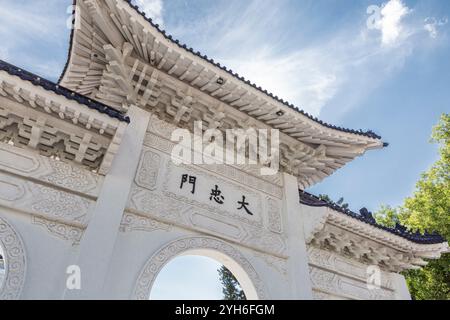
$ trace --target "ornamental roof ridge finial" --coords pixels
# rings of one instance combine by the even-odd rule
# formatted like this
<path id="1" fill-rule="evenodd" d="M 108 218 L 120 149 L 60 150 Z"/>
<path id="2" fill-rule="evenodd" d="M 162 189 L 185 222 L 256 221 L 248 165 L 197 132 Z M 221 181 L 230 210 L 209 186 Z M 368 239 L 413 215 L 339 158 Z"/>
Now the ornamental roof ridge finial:
<path id="1" fill-rule="evenodd" d="M 395 230 L 400 232 L 402 233 L 406 233 L 408 232 L 409 234 L 408 229 L 407 227 L 403 225 L 398 222 L 396 222 L 395 226 Z"/>
<path id="2" fill-rule="evenodd" d="M 362 217 L 368 221 L 373 222 L 371 223 L 376 223 L 376 221 L 374 217 L 373 218 L 373 213 L 368 210 L 368 209 L 364 207 L 360 209 L 359 212 Z"/>
<path id="3" fill-rule="evenodd" d="M 101 113 L 107 114 L 107 115 L 120 121 L 129 123 L 130 119 L 129 117 L 100 102 L 86 97 L 51 81 L 36 75 L 35 74 L 18 67 L 0 59 L 0 70 L 5 72 L 12 76 L 16 76 L 22 80 L 27 81 L 36 86 L 42 87 L 44 90 L 53 92 L 58 95 L 63 96 L 67 99 L 75 101 L 80 104 L 84 105 Z"/>

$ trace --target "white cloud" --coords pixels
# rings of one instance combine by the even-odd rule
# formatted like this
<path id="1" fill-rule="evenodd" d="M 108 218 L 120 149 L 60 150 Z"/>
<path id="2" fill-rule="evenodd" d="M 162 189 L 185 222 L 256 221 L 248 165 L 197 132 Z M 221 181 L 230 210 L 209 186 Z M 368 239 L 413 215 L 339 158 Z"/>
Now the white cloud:
<path id="1" fill-rule="evenodd" d="M 163 0 L 135 0 L 135 3 L 140 7 L 142 11 L 146 13 L 147 17 L 149 17 L 157 24 L 159 24 L 162 28 L 164 24 L 163 15 Z"/>
<path id="2" fill-rule="evenodd" d="M 0 58 L 39 74 L 44 77 L 56 80 L 63 66 L 63 62 L 54 58 L 58 56 L 59 50 L 66 50 L 61 44 L 68 44 L 66 21 L 69 16 L 65 15 L 67 5 L 59 0 L 34 0 L 32 6 L 29 2 L 23 1 L 16 1 L 0 0 L 0 40 L 1 38 Z"/>
<path id="3" fill-rule="evenodd" d="M 403 18 L 412 11 L 408 7 L 403 4 L 401 0 L 391 0 L 384 4 L 381 10 L 381 17 L 377 24 L 377 28 L 381 30 L 382 34 L 382 43 L 385 45 L 390 45 L 395 43 L 402 34 L 404 30 L 402 23 Z"/>
<path id="4" fill-rule="evenodd" d="M 332 107 L 336 112 L 336 117 L 359 105 L 365 97 L 391 75 L 403 66 L 415 47 L 420 44 L 413 36 L 424 30 L 422 25 L 418 28 L 405 20 L 406 16 L 413 11 L 400 0 L 389 0 L 380 7 L 376 27 L 381 32 L 381 37 L 374 37 L 364 25 L 345 26 L 330 35 L 324 36 L 321 40 L 295 44 L 290 38 L 283 38 L 283 33 L 274 35 L 274 26 L 280 25 L 286 17 L 284 3 L 280 1 L 258 0 L 244 2 L 231 0 L 225 3 L 220 2 L 203 10 L 200 16 L 190 20 L 182 16 L 178 24 L 172 23 L 169 31 L 176 37 L 213 58 L 253 82 L 283 99 L 291 102 L 308 112 L 318 116 L 326 106 L 328 112 Z M 162 17 L 164 1 L 148 1 L 147 5 L 157 9 L 150 12 L 151 17 Z M 143 9 L 145 0 L 136 0 Z M 310 18 L 305 11 L 305 19 Z M 289 50 L 284 47 L 290 45 Z"/>
<path id="5" fill-rule="evenodd" d="M 54 10 L 48 10 L 48 8 L 54 8 L 54 0 L 50 4 L 45 1 L 39 0 L 36 4 L 30 5 L 26 5 L 15 2 L 0 0 L 0 33 L 8 34 L 13 38 L 18 39 L 22 37 L 37 38 L 43 39 L 52 34 L 58 33 L 58 35 L 65 32 L 67 30 L 59 28 L 60 21 L 65 17 L 57 16 L 49 16 L 50 11 L 54 15 Z"/>
<path id="6" fill-rule="evenodd" d="M 312 114 L 318 115 L 322 107 L 335 95 L 341 84 L 342 79 L 338 75 L 341 71 L 339 65 L 334 65 L 334 59 L 331 59 L 328 55 L 318 48 L 311 48 L 294 52 L 284 55 L 277 54 L 273 51 L 267 51 L 260 54 L 252 55 L 251 60 L 243 60 L 238 57 L 234 57 L 231 59 L 220 59 L 224 64 L 232 68 L 253 81 L 263 88 L 268 90 L 282 98 L 296 104 L 303 109 Z"/>
<path id="7" fill-rule="evenodd" d="M 437 38 L 438 34 L 438 28 L 443 26 L 447 24 L 449 19 L 445 18 L 438 20 L 433 17 L 429 17 L 425 19 L 424 23 L 424 29 L 428 32 L 430 37 L 434 39 Z"/>
<path id="8" fill-rule="evenodd" d="M 278 39 L 268 39 L 272 24 L 277 24 L 285 18 L 282 5 L 268 0 L 255 0 L 247 2 L 231 1 L 223 8 L 219 5 L 210 11 L 200 19 L 195 19 L 186 26 L 185 21 L 171 30 L 177 37 L 192 44 L 196 50 L 204 51 L 212 58 L 277 96 L 298 106 L 310 113 L 318 115 L 323 106 L 336 94 L 342 84 L 342 73 L 341 66 L 334 56 L 335 50 L 331 47 L 335 45 L 342 46 L 344 38 L 329 44 L 330 48 L 323 46 L 314 46 L 306 47 L 300 50 L 288 50 L 280 52 L 280 46 L 284 45 L 284 40 Z M 266 23 L 271 20 L 271 24 Z"/>
<path id="9" fill-rule="evenodd" d="M 380 45 L 380 39 L 371 35 L 364 25 L 345 27 L 319 40 L 294 45 L 290 38 L 279 39 L 278 34 L 270 38 L 273 33 L 272 27 L 287 17 L 282 3 L 260 0 L 254 0 L 244 4 L 234 1 L 230 2 L 224 7 L 209 11 L 201 18 L 187 24 L 184 20 L 174 28 L 176 37 L 186 39 L 198 49 L 204 48 L 211 57 L 237 72 L 246 78 L 281 98 L 294 104 L 311 114 L 319 115 L 325 106 L 336 109 L 342 114 L 356 106 L 388 76 L 403 66 L 406 59 L 412 52 L 411 31 L 401 24 L 402 18 L 411 9 L 404 7 L 399 0 L 390 0 L 380 11 L 380 28 L 383 33 L 384 44 L 396 39 L 395 45 Z M 287 44 L 292 45 L 290 49 L 281 49 Z"/>

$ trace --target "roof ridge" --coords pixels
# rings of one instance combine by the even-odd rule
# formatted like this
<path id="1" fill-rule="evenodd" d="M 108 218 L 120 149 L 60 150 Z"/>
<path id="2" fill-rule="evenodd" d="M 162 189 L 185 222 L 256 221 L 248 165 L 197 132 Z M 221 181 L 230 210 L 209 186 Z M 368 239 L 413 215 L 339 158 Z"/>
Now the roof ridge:
<path id="1" fill-rule="evenodd" d="M 419 231 L 413 232 L 406 227 L 398 223 L 394 228 L 381 225 L 373 218 L 372 213 L 365 208 L 361 209 L 359 214 L 351 210 L 342 207 L 333 202 L 328 201 L 317 196 L 302 190 L 299 190 L 300 199 L 300 203 L 308 206 L 317 207 L 327 207 L 370 225 L 401 237 L 415 243 L 422 244 L 437 244 L 446 242 L 446 239 L 436 233 L 431 233 L 426 232 L 422 235 Z"/>
<path id="2" fill-rule="evenodd" d="M 378 135 L 371 130 L 364 131 L 361 129 L 357 130 L 340 127 L 327 123 L 308 113 L 291 103 L 282 99 L 248 80 L 224 66 L 210 58 L 206 55 L 202 55 L 199 51 L 195 52 L 193 48 L 189 47 L 185 44 L 181 44 L 179 40 L 175 39 L 157 24 L 153 22 L 153 20 L 144 13 L 138 6 L 131 3 L 132 0 L 122 0 L 127 3 L 140 14 L 167 39 L 178 45 L 180 47 L 188 51 L 230 74 L 236 78 L 280 103 L 300 113 L 317 123 L 326 127 L 340 131 L 364 136 L 375 139 L 380 140 L 381 136 Z"/>
<path id="3" fill-rule="evenodd" d="M 48 91 L 51 91 L 66 98 L 77 102 L 88 107 L 88 108 L 96 110 L 101 113 L 105 114 L 120 121 L 126 122 L 130 123 L 130 118 L 124 115 L 107 105 L 95 100 L 75 92 L 51 81 L 4 61 L 0 59 L 0 70 L 4 71 L 11 75 L 16 76 L 25 81 L 29 81 L 34 85 L 39 86 Z"/>

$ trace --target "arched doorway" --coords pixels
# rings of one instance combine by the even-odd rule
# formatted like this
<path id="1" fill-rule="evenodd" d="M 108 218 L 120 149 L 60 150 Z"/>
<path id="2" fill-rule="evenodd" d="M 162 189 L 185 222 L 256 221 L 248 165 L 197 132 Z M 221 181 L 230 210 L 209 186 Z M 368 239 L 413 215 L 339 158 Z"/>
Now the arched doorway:
<path id="1" fill-rule="evenodd" d="M 224 298 L 218 270 L 223 266 L 220 263 L 208 257 L 188 255 L 183 255 L 175 258 L 165 265 L 162 270 L 158 274 L 151 290 L 150 300 L 220 300 Z"/>
<path id="2" fill-rule="evenodd" d="M 165 266 L 178 257 L 189 256 L 196 256 L 205 257 L 214 260 L 219 265 L 225 266 L 236 278 L 245 293 L 247 300 L 268 299 L 263 284 L 256 272 L 248 260 L 236 249 L 227 243 L 217 239 L 208 237 L 190 237 L 177 240 L 165 246 L 149 259 L 138 278 L 135 287 L 133 298 L 137 299 L 146 300 L 150 298 L 152 289 L 158 276 Z"/>

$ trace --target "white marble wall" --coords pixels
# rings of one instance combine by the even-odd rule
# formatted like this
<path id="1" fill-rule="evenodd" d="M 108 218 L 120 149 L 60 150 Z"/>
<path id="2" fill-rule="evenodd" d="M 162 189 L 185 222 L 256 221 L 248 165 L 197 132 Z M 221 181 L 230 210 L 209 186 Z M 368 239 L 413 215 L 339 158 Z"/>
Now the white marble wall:
<path id="1" fill-rule="evenodd" d="M 376 288 L 368 285 L 367 281 L 368 277 L 367 269 L 370 265 L 364 264 L 333 252 L 309 246 L 308 250 L 310 273 L 314 294 L 314 298 L 321 300 L 325 299 L 364 300 L 393 300 L 396 298 L 395 294 L 396 286 L 391 273 L 380 271 L 380 286 Z"/>
<path id="2" fill-rule="evenodd" d="M 315 260 L 313 252 L 306 247 L 303 232 L 303 218 L 299 204 L 296 179 L 288 175 L 260 176 L 258 167 L 223 165 L 215 166 L 176 166 L 169 160 L 173 143 L 168 140 L 173 126 L 151 117 L 149 128 L 145 116 L 136 111 L 133 124 L 125 134 L 124 143 L 112 165 L 111 173 L 106 177 L 5 144 L 0 144 L 0 242 L 4 249 L 7 262 L 10 253 L 14 263 L 6 276 L 0 299 L 75 299 L 84 298 L 149 299 L 152 284 L 158 273 L 171 259 L 183 254 L 197 254 L 213 258 L 230 268 L 246 290 L 249 297 L 264 299 L 361 298 L 365 299 L 376 298 L 360 288 L 359 272 L 353 263 L 341 270 L 344 265 L 339 257 L 334 257 L 333 264 L 326 265 Z M 66 288 L 67 267 L 78 263 L 82 268 L 82 289 L 75 292 Z M 183 173 L 197 177 L 196 191 L 193 195 L 188 184 L 183 188 L 179 188 Z M 226 202 L 222 205 L 210 200 L 210 192 L 216 185 L 224 192 Z M 246 196 L 253 216 L 237 208 L 242 195 Z M 385 297 L 395 298 L 391 287 L 386 285 Z"/>

